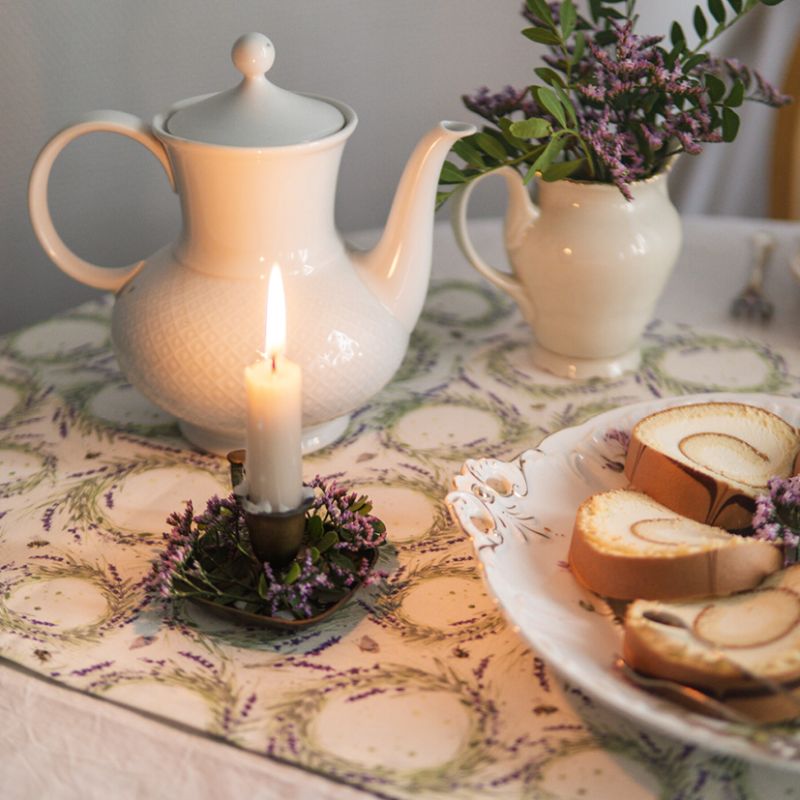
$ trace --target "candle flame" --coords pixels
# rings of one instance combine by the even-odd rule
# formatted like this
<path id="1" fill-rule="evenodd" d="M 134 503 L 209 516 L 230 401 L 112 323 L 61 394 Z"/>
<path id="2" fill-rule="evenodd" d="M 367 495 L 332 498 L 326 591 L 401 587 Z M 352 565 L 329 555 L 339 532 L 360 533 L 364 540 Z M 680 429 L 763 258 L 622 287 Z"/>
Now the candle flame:
<path id="1" fill-rule="evenodd" d="M 284 288 L 280 268 L 275 264 L 271 271 L 268 288 L 266 318 L 265 343 L 264 357 L 272 361 L 274 370 L 276 358 L 284 353 L 286 344 L 286 309 Z"/>

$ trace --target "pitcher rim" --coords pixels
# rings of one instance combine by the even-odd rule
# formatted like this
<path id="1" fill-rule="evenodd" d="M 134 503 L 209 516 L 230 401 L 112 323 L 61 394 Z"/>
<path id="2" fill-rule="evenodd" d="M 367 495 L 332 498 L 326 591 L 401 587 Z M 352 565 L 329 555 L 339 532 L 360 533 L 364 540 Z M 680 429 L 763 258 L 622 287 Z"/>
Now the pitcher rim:
<path id="1" fill-rule="evenodd" d="M 549 181 L 538 180 L 540 186 L 543 185 L 555 186 L 559 184 L 571 184 L 577 186 L 602 187 L 609 188 L 619 192 L 618 186 L 610 181 L 603 181 L 587 179 L 579 179 L 567 177 L 554 181 Z M 667 178 L 671 171 L 680 154 L 674 154 L 667 159 L 661 169 L 657 172 L 647 177 L 634 181 L 629 184 L 631 188 L 648 185 L 656 182 L 662 178 Z"/>

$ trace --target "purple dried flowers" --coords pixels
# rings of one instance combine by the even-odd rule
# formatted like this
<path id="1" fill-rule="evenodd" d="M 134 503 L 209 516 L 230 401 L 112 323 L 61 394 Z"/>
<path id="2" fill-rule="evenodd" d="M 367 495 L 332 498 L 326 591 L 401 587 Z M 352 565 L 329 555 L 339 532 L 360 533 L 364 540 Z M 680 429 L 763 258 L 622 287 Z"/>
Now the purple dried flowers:
<path id="1" fill-rule="evenodd" d="M 778 107 L 790 101 L 761 75 L 733 59 L 719 60 L 705 52 L 706 46 L 760 3 L 776 6 L 782 0 L 726 0 L 707 0 L 708 11 L 696 6 L 693 19 L 698 41 L 692 49 L 679 23 L 672 23 L 669 46 L 664 36 L 640 36 L 635 33 L 635 0 L 590 0 L 588 18 L 578 13 L 573 1 L 527 0 L 522 14 L 533 25 L 522 32 L 528 38 L 549 48 L 542 67 L 533 70 L 542 83 L 519 89 L 508 86 L 496 94 L 486 87 L 462 98 L 465 106 L 488 121 L 482 131 L 458 142 L 453 149 L 464 162 L 462 167 L 448 161 L 442 171 L 439 203 L 444 202 L 459 186 L 482 174 L 505 165 L 524 170 L 526 183 L 536 174 L 549 181 L 570 177 L 615 184 L 627 199 L 632 199 L 631 184 L 660 173 L 677 153 L 699 154 L 705 144 L 735 139 L 740 122 L 736 109 L 747 100 Z"/>
<path id="2" fill-rule="evenodd" d="M 310 618 L 336 602 L 358 584 L 368 583 L 375 552 L 385 541 L 385 528 L 382 522 L 371 514 L 371 505 L 366 497 L 357 495 L 336 483 L 317 477 L 309 484 L 316 494 L 306 520 L 305 542 L 296 558 L 282 570 L 258 561 L 250 546 L 244 514 L 234 496 L 209 499 L 205 512 L 195 517 L 190 501 L 182 514 L 174 513 L 167 519 L 172 529 L 163 535 L 167 546 L 154 561 L 144 585 L 150 599 L 167 602 L 186 597 L 197 597 L 264 615 Z"/>
<path id="3" fill-rule="evenodd" d="M 170 531 L 162 534 L 168 545 L 152 563 L 151 570 L 145 580 L 145 590 L 152 597 L 167 599 L 173 596 L 175 579 L 193 566 L 193 549 L 197 539 L 198 531 L 193 526 L 194 518 L 192 501 L 187 501 L 183 516 L 174 511 L 166 520 L 171 526 Z"/>
<path id="4" fill-rule="evenodd" d="M 528 96 L 528 88 L 516 89 L 509 85 L 497 93 L 492 93 L 489 88 L 484 86 L 472 95 L 463 95 L 462 100 L 467 108 L 494 123 L 499 118 L 509 116 L 513 113 L 519 111 L 525 116 L 533 116 L 538 110 Z"/>
<path id="5" fill-rule="evenodd" d="M 761 495 L 756 499 L 756 509 L 752 522 L 754 538 L 773 543 L 781 547 L 784 554 L 784 562 L 787 566 L 800 560 L 800 476 L 795 476 L 786 479 L 775 477 L 768 481 L 769 494 Z"/>

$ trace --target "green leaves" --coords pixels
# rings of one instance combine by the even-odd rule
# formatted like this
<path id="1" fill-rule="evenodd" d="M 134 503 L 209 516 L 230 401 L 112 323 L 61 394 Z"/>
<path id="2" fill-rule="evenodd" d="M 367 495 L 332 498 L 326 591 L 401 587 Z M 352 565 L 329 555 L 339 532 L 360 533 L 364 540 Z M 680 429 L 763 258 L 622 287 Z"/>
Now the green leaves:
<path id="1" fill-rule="evenodd" d="M 454 144 L 453 149 L 466 163 L 478 169 L 485 169 L 486 163 L 481 155 L 480 151 L 466 139 L 461 139 Z"/>
<path id="2" fill-rule="evenodd" d="M 535 15 L 545 23 L 554 26 L 554 21 L 548 3 L 544 0 L 526 0 L 527 7 Z"/>
<path id="3" fill-rule="evenodd" d="M 339 538 L 336 532 L 332 530 L 328 530 L 322 537 L 317 546 L 317 548 L 321 554 L 326 552 L 332 547 L 339 542 Z"/>
<path id="4" fill-rule="evenodd" d="M 686 38 L 682 26 L 676 21 L 671 25 L 670 36 L 670 40 L 673 46 L 673 47 L 683 49 L 686 45 Z"/>
<path id="5" fill-rule="evenodd" d="M 726 12 L 722 0 L 708 0 L 708 5 L 709 11 L 714 19 L 719 23 L 724 23 L 726 18 Z"/>
<path id="6" fill-rule="evenodd" d="M 522 33 L 529 39 L 538 43 L 557 46 L 562 42 L 559 35 L 552 31 L 546 29 L 534 27 L 523 29 Z"/>
<path id="7" fill-rule="evenodd" d="M 705 38 L 708 31 L 708 24 L 705 16 L 702 10 L 699 6 L 696 6 L 694 11 L 693 20 L 694 28 L 701 40 Z"/>
<path id="8" fill-rule="evenodd" d="M 504 161 L 507 156 L 507 152 L 501 143 L 487 132 L 479 132 L 474 137 L 477 144 L 485 153 L 497 161 L 500 162 Z"/>
<path id="9" fill-rule="evenodd" d="M 560 51 L 560 62 L 555 65 L 569 76 L 571 66 L 578 62 L 585 50 L 585 35 L 577 30 L 579 19 L 574 0 L 561 0 L 556 18 L 545 0 L 528 0 L 527 5 L 535 17 L 533 26 L 522 30 L 523 35 L 533 41 L 547 46 L 556 51 Z M 574 43 L 571 47 L 569 43 L 574 34 Z"/>
<path id="10" fill-rule="evenodd" d="M 725 83 L 718 77 L 713 74 L 709 73 L 705 75 L 705 82 L 709 97 L 713 103 L 719 102 L 725 94 L 726 90 Z"/>
<path id="11" fill-rule="evenodd" d="M 542 153 L 538 156 L 525 175 L 524 180 L 527 184 L 534 176 L 538 172 L 544 173 L 563 149 L 564 145 L 562 138 L 553 136 L 547 144 Z"/>
<path id="12" fill-rule="evenodd" d="M 297 581 L 301 574 L 301 568 L 297 561 L 293 561 L 283 580 L 283 584 L 290 585 Z"/>
<path id="13" fill-rule="evenodd" d="M 581 31 L 577 31 L 574 38 L 575 44 L 573 52 L 572 61 L 573 64 L 578 63 L 584 55 L 586 42 L 585 34 Z"/>
<path id="14" fill-rule="evenodd" d="M 321 518 L 317 515 L 313 515 L 306 520 L 306 527 L 309 537 L 312 542 L 316 542 L 323 534 L 324 530 L 324 526 Z"/>
<path id="15" fill-rule="evenodd" d="M 714 130 L 721 126 L 723 141 L 728 142 L 733 141 L 738 133 L 740 121 L 738 115 L 732 110 L 742 105 L 745 94 L 745 86 L 741 79 L 736 79 L 728 92 L 724 81 L 714 74 L 709 73 L 704 76 L 705 85 L 712 104 L 712 117 Z"/>
<path id="16" fill-rule="evenodd" d="M 730 92 L 725 100 L 725 105 L 732 108 L 741 106 L 744 100 L 745 87 L 741 80 L 736 80 Z"/>
<path id="17" fill-rule="evenodd" d="M 691 74 L 697 66 L 707 60 L 707 55 L 704 53 L 700 53 L 689 58 L 682 62 L 682 70 L 684 74 Z"/>
<path id="18" fill-rule="evenodd" d="M 564 179 L 572 175 L 584 166 L 586 162 L 585 158 L 558 162 L 550 165 L 543 171 L 542 176 L 543 180 L 550 182 Z"/>
<path id="19" fill-rule="evenodd" d="M 725 107 L 722 110 L 722 134 L 724 142 L 730 142 L 735 139 L 738 132 L 740 121 L 739 117 L 731 108 Z"/>
<path id="20" fill-rule="evenodd" d="M 539 67 L 534 69 L 534 72 L 541 80 L 550 85 L 559 84 L 563 86 L 565 85 L 563 77 L 553 69 L 549 67 Z"/>
<path id="21" fill-rule="evenodd" d="M 559 85 L 559 84 L 555 84 L 552 88 L 565 111 L 572 125 L 577 127 L 577 116 L 573 104 L 565 90 Z"/>
<path id="22" fill-rule="evenodd" d="M 440 175 L 439 182 L 443 184 L 457 184 L 464 183 L 466 179 L 461 170 L 455 165 L 448 161 L 446 161 L 443 165 Z"/>
<path id="23" fill-rule="evenodd" d="M 548 87 L 533 87 L 534 96 L 538 104 L 553 115 L 562 127 L 566 127 L 567 125 L 565 109 L 554 90 Z"/>
<path id="24" fill-rule="evenodd" d="M 560 6 L 560 19 L 561 33 L 564 40 L 568 39 L 574 30 L 577 20 L 577 13 L 572 0 L 563 0 Z"/>
<path id="25" fill-rule="evenodd" d="M 529 119 L 513 122 L 510 126 L 511 133 L 521 139 L 537 139 L 549 135 L 552 131 L 552 126 L 548 120 L 541 118 L 529 118 Z"/>
<path id="26" fill-rule="evenodd" d="M 503 118 L 498 121 L 501 134 L 511 150 L 515 155 L 527 148 L 528 142 L 523 139 L 516 136 L 511 130 L 513 123 L 512 119 Z"/>

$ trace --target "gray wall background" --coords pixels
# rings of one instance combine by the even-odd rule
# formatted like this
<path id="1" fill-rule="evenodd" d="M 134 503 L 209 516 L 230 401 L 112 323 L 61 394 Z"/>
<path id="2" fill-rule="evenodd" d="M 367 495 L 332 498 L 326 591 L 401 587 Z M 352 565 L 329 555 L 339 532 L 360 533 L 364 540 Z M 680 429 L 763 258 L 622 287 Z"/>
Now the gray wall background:
<path id="1" fill-rule="evenodd" d="M 13 330 L 98 294 L 61 274 L 38 247 L 27 217 L 27 180 L 34 157 L 50 136 L 82 112 L 106 107 L 131 112 L 147 120 L 179 99 L 232 86 L 238 77 L 228 57 L 232 42 L 242 33 L 254 29 L 269 35 L 278 55 L 269 78 L 285 88 L 340 98 L 355 108 L 361 121 L 345 152 L 339 187 L 337 221 L 344 232 L 382 226 L 400 170 L 418 137 L 440 119 L 476 120 L 461 105 L 460 96 L 484 84 L 493 88 L 530 82 L 538 48 L 521 36 L 520 0 L 127 0 L 0 0 L 0 332 Z M 123 265 L 144 257 L 175 236 L 179 226 L 178 205 L 155 159 L 137 144 L 117 136 L 97 133 L 71 144 L 54 167 L 50 190 L 52 214 L 65 241 L 84 257 L 104 265 Z M 732 145 L 715 145 L 699 158 L 684 158 L 672 176 L 673 196 L 683 212 L 764 215 L 772 113 L 748 108 L 740 138 Z M 778 80 L 800 21 L 800 1 L 788 0 L 779 8 L 761 9 L 723 41 L 720 50 L 734 54 Z M 688 0 L 640 0 L 640 33 L 665 33 L 672 18 L 681 19 L 688 31 L 693 3 Z M 499 184 L 476 192 L 475 215 L 500 215 L 504 205 Z"/>

